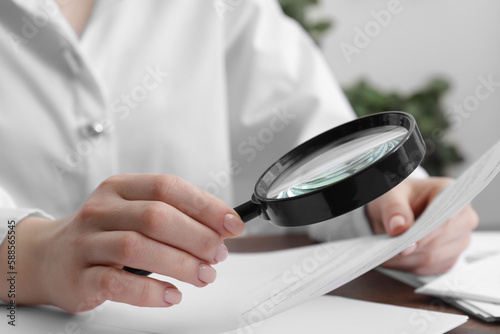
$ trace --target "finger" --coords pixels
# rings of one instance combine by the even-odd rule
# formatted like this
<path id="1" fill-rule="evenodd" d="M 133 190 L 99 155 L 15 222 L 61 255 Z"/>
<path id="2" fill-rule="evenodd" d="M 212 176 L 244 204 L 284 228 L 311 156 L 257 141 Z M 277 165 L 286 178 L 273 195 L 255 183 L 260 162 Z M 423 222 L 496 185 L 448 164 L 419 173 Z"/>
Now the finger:
<path id="1" fill-rule="evenodd" d="M 440 244 L 444 244 L 452 241 L 458 238 L 466 237 L 468 235 L 478 226 L 479 218 L 475 210 L 469 205 L 449 219 L 444 223 L 418 242 L 419 247 L 423 248 L 430 247 L 439 247 Z"/>
<path id="2" fill-rule="evenodd" d="M 418 247 L 417 243 L 413 243 L 400 253 L 400 255 L 405 256 L 407 256 L 411 254 L 416 251 L 417 247 Z"/>
<path id="3" fill-rule="evenodd" d="M 409 255 L 419 248 L 423 250 L 439 250 L 443 244 L 458 242 L 462 239 L 468 240 L 470 237 L 470 232 L 476 228 L 479 222 L 479 218 L 475 210 L 469 205 L 462 210 L 417 243 L 412 244 L 408 248 L 401 252 L 401 256 L 407 256 Z"/>
<path id="4" fill-rule="evenodd" d="M 408 256 L 398 255 L 384 263 L 382 266 L 387 268 L 408 271 L 420 275 L 431 275 L 440 274 L 445 272 L 452 268 L 452 267 L 463 251 L 467 248 L 470 243 L 470 236 L 464 236 L 466 237 L 458 238 L 449 243 L 441 245 L 437 248 L 427 249 L 419 249 Z"/>
<path id="5" fill-rule="evenodd" d="M 187 215 L 209 227 L 224 237 L 231 237 L 239 235 L 243 233 L 245 226 L 234 210 L 222 201 L 209 193 L 198 188 L 186 181 L 178 177 L 170 175 L 148 174 L 128 174 L 126 175 L 119 175 L 109 178 L 101 184 L 102 188 L 110 188 L 117 192 L 123 198 L 129 200 L 138 200 L 161 201 L 175 207 Z"/>
<path id="6" fill-rule="evenodd" d="M 401 187 L 397 187 L 392 190 L 380 198 L 378 204 L 380 212 L 380 218 L 387 234 L 391 236 L 396 236 L 405 232 L 414 222 L 414 216 L 413 211 L 410 205 L 410 200 L 408 190 L 404 184 Z"/>
<path id="7" fill-rule="evenodd" d="M 119 217 L 119 219 L 111 219 L 102 223 L 102 227 L 109 231 L 136 231 L 150 238 L 165 244 L 187 252 L 200 259 L 210 263 L 216 263 L 225 260 L 228 254 L 227 248 L 223 243 L 222 237 L 216 232 L 173 207 L 162 202 L 152 201 L 123 201 L 115 207 L 116 214 L 111 214 L 112 217 Z"/>
<path id="8" fill-rule="evenodd" d="M 422 180 L 409 178 L 386 194 L 373 201 L 367 205 L 367 213 L 375 233 L 384 233 L 388 230 L 387 216 L 392 215 L 387 213 L 386 208 L 389 199 L 399 197 L 407 201 L 411 208 L 412 212 L 413 220 L 420 215 L 435 197 L 445 186 L 451 182 L 451 179 L 445 178 L 434 178 Z M 393 225 L 400 225 L 404 220 L 397 218 Z M 405 228 L 398 228 L 404 232 Z M 385 220 L 383 223 L 382 213 Z"/>
<path id="9" fill-rule="evenodd" d="M 430 177 L 432 178 L 421 180 L 413 179 L 409 179 L 412 186 L 412 189 L 410 195 L 412 206 L 415 216 L 415 217 L 419 217 L 421 214 L 443 189 L 451 183 L 454 179 L 443 177 Z"/>
<path id="10" fill-rule="evenodd" d="M 101 303 L 106 300 L 125 303 L 137 306 L 148 307 L 168 307 L 180 303 L 182 298 L 181 292 L 172 284 L 147 277 L 135 275 L 114 267 L 108 267 L 94 266 L 83 271 L 79 278 L 83 285 L 83 290 L 87 298 L 90 303 L 96 302 Z"/>
<path id="11" fill-rule="evenodd" d="M 96 234 L 88 240 L 84 246 L 86 261 L 92 264 L 126 266 L 149 271 L 174 278 L 181 281 L 192 284 L 198 287 L 202 287 L 214 281 L 216 276 L 216 272 L 210 265 L 199 259 L 183 251 L 148 238 L 139 233 L 135 232 L 112 231 Z"/>

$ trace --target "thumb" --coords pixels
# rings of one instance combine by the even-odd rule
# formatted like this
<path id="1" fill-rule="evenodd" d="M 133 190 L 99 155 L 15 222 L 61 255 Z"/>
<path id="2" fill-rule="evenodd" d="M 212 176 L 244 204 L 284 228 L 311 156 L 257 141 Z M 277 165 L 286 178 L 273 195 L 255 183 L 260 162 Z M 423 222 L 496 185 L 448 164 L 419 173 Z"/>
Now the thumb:
<path id="1" fill-rule="evenodd" d="M 410 204 L 409 197 L 407 193 L 400 191 L 391 191 L 382 198 L 380 205 L 382 222 L 384 226 L 386 233 L 391 236 L 397 236 L 407 231 L 414 223 L 414 214 Z M 398 190 L 397 188 L 393 190 Z"/>

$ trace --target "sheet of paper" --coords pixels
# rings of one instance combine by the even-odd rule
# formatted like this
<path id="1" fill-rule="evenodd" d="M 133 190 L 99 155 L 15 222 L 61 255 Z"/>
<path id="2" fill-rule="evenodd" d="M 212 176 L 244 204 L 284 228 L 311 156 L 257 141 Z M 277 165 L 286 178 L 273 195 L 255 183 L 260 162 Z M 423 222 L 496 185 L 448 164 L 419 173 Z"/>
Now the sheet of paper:
<path id="1" fill-rule="evenodd" d="M 483 302 L 500 304 L 500 255 L 494 255 L 482 260 L 477 261 L 460 269 L 443 275 L 437 279 L 417 289 L 416 293 L 428 294 L 436 296 L 443 296 L 453 298 L 463 298 Z"/>
<path id="2" fill-rule="evenodd" d="M 496 304 L 476 301 L 468 299 L 458 298 L 453 298 L 446 296 L 437 296 L 443 299 L 448 303 L 472 315 L 474 315 L 484 320 L 490 321 L 494 321 L 494 318 L 500 318 L 500 305 Z M 442 275 L 430 276 L 419 276 L 406 272 L 381 268 L 376 269 L 382 273 L 415 288 L 418 288 L 439 278 Z M 461 267 L 460 265 L 457 269 Z"/>
<path id="3" fill-rule="evenodd" d="M 438 334 L 447 332 L 467 321 L 466 316 L 415 309 L 355 300 L 336 296 L 322 296 L 300 306 L 293 308 L 267 320 L 262 326 L 254 328 L 244 328 L 238 331 L 227 332 L 223 334 L 239 334 L 243 333 L 262 334 L 273 334 L 277 333 L 298 334 L 310 333 L 321 334 L 341 333 L 360 334 L 380 334 L 395 333 L 418 334 L 424 333 L 429 334 Z"/>
<path id="4" fill-rule="evenodd" d="M 500 231 L 473 231 L 470 245 L 458 262 L 450 272 L 451 273 L 475 262 L 500 253 Z M 477 316 L 482 319 L 487 319 L 492 322 L 495 318 L 500 318 L 500 304 L 481 302 L 466 299 L 445 297 L 447 302 L 469 313 Z M 378 268 L 378 270 L 388 276 L 405 283 L 415 288 L 418 288 L 437 279 L 443 275 L 427 276 L 418 276 L 407 272 Z"/>
<path id="5" fill-rule="evenodd" d="M 271 256 L 242 255 L 234 256 L 218 266 L 219 276 L 215 283 L 203 289 L 196 289 L 180 282 L 176 283 L 184 293 L 183 303 L 171 309 L 144 309 L 122 304 L 107 303 L 95 316 L 97 323 L 112 325 L 120 322 L 125 327 L 160 333 L 216 333 L 241 328 L 250 324 L 259 323 L 268 318 L 326 293 L 350 281 L 386 261 L 429 233 L 467 205 L 494 177 L 500 171 L 500 142 L 494 146 L 459 178 L 443 190 L 412 227 L 403 235 L 393 238 L 381 235 L 322 244 L 291 252 L 278 258 Z M 244 261 L 244 256 L 250 256 Z"/>
<path id="6" fill-rule="evenodd" d="M 413 334 L 441 334 L 459 326 L 467 321 L 466 316 L 386 305 L 382 304 L 361 301 L 335 296 L 322 296 L 297 307 L 270 318 L 257 327 L 250 326 L 223 334 L 273 334 L 277 333 L 298 334 L 308 333 L 323 334 L 331 333 L 372 334 L 400 333 Z M 16 327 L 0 327 L 3 334 L 31 333 L 62 334 L 76 333 L 81 334 L 115 334 L 154 333 L 127 329 L 117 322 L 114 326 L 100 325 L 92 322 L 91 316 L 86 321 L 78 322 L 71 316 L 50 308 L 22 308 Z M 191 333 L 189 330 L 178 333 Z"/>
<path id="7" fill-rule="evenodd" d="M 466 263 L 469 264 L 474 262 L 478 260 L 484 259 L 489 256 L 500 254 L 500 231 L 473 231 L 471 238 L 471 243 L 470 245 L 464 254 Z"/>
<path id="8" fill-rule="evenodd" d="M 490 322 L 493 321 L 498 321 L 498 319 L 492 319 L 495 318 L 500 318 L 500 305 L 492 303 L 480 302 L 467 299 L 455 299 L 457 300 L 452 299 L 451 302 L 452 304 L 456 304 L 458 307 L 467 312 L 472 312 L 472 314 L 475 314 L 481 318 L 486 320 Z"/>
<path id="9" fill-rule="evenodd" d="M 79 317 L 78 320 L 73 316 L 51 307 L 23 307 L 16 310 L 16 317 L 15 326 L 11 326 L 7 322 L 9 319 L 3 316 L 0 322 L 0 333 L 5 334 L 30 334 L 34 333 L 47 334 L 130 334 L 149 333 L 133 329 L 128 329 L 121 326 L 119 322 L 111 326 L 98 324 L 93 321 L 92 313 L 89 312 L 86 319 Z"/>

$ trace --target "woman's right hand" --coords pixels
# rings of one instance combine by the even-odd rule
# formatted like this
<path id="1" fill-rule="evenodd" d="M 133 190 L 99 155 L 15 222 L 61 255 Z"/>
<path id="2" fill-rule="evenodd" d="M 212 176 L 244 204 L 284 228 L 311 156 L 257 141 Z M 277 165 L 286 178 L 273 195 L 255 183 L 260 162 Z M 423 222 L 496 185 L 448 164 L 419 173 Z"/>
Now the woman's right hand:
<path id="1" fill-rule="evenodd" d="M 116 175 L 104 181 L 74 214 L 55 221 L 34 217 L 25 218 L 16 226 L 18 261 L 17 304 L 50 304 L 72 313 L 91 309 L 108 300 L 149 307 L 166 307 L 181 302 L 181 293 L 172 284 L 147 277 L 135 275 L 121 269 L 125 266 L 142 269 L 174 278 L 201 287 L 213 282 L 217 273 L 211 266 L 227 258 L 227 249 L 222 242 L 224 238 L 237 236 L 243 233 L 245 226 L 234 210 L 212 195 L 175 176 L 146 174 Z M 0 251 L 3 261 L 6 251 L 4 242 Z M 3 292 L 0 297 L 7 298 Z"/>

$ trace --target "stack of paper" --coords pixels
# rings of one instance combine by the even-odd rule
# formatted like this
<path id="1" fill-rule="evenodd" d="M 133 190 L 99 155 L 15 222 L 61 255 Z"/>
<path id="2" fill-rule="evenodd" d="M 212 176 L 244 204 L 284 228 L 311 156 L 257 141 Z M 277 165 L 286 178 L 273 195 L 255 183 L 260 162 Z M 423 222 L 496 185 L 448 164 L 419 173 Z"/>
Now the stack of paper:
<path id="1" fill-rule="evenodd" d="M 500 321 L 500 232 L 492 231 L 473 232 L 471 244 L 457 264 L 450 272 L 444 275 L 428 276 L 419 276 L 404 272 L 379 268 L 378 270 L 383 273 L 416 288 L 418 293 L 429 294 L 440 298 L 466 312 L 488 322 Z"/>
<path id="2" fill-rule="evenodd" d="M 429 283 L 416 290 L 417 293 L 420 293 L 453 298 L 464 298 L 483 302 L 500 304 L 500 255 L 496 255 L 462 267 L 452 272 L 445 274 Z"/>

